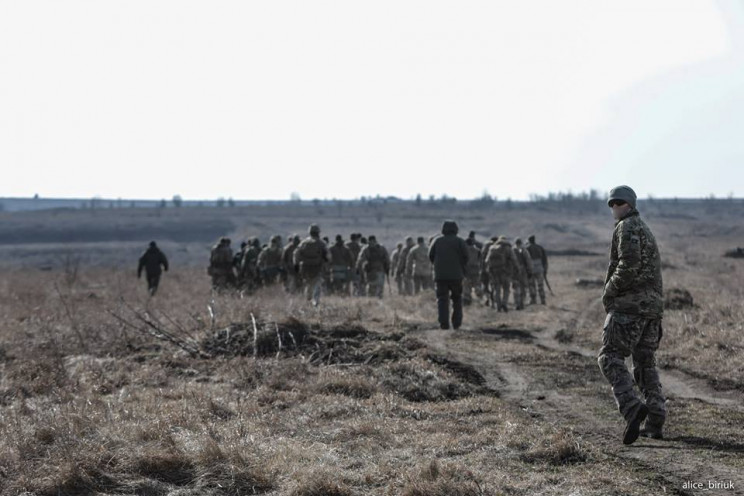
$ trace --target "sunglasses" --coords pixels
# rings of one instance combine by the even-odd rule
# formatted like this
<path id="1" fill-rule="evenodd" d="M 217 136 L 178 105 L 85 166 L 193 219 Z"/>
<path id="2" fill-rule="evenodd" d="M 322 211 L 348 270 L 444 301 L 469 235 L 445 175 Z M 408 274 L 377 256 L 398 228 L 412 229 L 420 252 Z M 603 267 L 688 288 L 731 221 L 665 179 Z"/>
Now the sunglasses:
<path id="1" fill-rule="evenodd" d="M 612 207 L 618 206 L 622 206 L 626 204 L 626 202 L 622 200 L 613 200 L 609 202 L 609 206 Z"/>

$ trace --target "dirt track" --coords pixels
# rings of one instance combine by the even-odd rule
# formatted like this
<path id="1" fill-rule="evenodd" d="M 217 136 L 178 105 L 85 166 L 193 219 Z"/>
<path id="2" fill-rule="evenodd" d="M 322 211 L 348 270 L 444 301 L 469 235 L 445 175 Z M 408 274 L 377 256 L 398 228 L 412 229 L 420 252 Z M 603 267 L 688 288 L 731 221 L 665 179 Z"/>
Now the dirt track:
<path id="1" fill-rule="evenodd" d="M 676 370 L 661 370 L 661 379 L 668 402 L 669 415 L 663 441 L 641 438 L 628 448 L 621 441 L 624 423 L 615 406 L 609 386 L 601 375 L 596 363 L 596 351 L 560 341 L 555 336 L 580 323 L 585 311 L 549 307 L 530 307 L 524 312 L 510 312 L 507 317 L 494 313 L 492 318 L 466 315 L 465 329 L 456 332 L 436 330 L 418 331 L 419 337 L 440 352 L 474 366 L 487 380 L 489 386 L 500 391 L 503 398 L 541 420 L 573 430 L 580 439 L 611 460 L 648 472 L 649 478 L 677 489 L 677 494 L 744 494 L 744 445 L 740 428 L 744 420 L 744 400 L 738 391 L 716 391 L 703 381 Z M 530 322 L 541 320 L 538 316 L 546 313 L 557 316 L 551 325 L 540 328 L 530 327 Z M 711 487 L 710 483 L 724 483 L 733 482 L 733 489 Z M 701 485 L 690 489 L 690 482 Z"/>

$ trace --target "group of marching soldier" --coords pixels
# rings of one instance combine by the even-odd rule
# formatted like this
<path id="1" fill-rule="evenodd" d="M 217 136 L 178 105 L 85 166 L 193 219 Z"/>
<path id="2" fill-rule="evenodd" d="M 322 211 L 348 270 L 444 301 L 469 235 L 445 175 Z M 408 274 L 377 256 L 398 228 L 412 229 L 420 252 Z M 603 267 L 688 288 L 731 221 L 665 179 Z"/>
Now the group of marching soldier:
<path id="1" fill-rule="evenodd" d="M 303 291 L 308 299 L 317 304 L 321 293 L 342 295 L 383 297 L 387 282 L 388 290 L 392 295 L 391 278 L 398 295 L 414 295 L 434 287 L 434 273 L 429 251 L 434 238 L 408 237 L 390 253 L 371 235 L 365 238 L 359 233 L 352 233 L 347 242 L 338 234 L 332 244 L 327 237 L 320 238 L 320 228 L 314 224 L 309 227 L 308 237 L 302 240 L 295 233 L 283 247 L 280 236 L 274 235 L 268 244 L 262 246 L 256 237 L 243 242 L 239 251 L 233 253 L 230 238 L 223 237 L 212 247 L 208 272 L 215 290 L 236 289 L 247 295 L 260 287 L 282 283 L 286 291 L 292 293 Z M 537 303 L 538 294 L 541 303 L 545 304 L 545 284 L 548 265 L 545 250 L 530 236 L 526 245 L 517 237 L 513 247 L 505 236 L 495 236 L 485 243 L 475 240 L 475 232 L 471 231 L 466 241 L 468 254 L 463 283 L 463 303 L 467 305 L 478 299 L 500 311 L 507 311 L 510 292 L 513 296 L 514 309 L 524 309 L 528 293 L 532 304 Z"/>

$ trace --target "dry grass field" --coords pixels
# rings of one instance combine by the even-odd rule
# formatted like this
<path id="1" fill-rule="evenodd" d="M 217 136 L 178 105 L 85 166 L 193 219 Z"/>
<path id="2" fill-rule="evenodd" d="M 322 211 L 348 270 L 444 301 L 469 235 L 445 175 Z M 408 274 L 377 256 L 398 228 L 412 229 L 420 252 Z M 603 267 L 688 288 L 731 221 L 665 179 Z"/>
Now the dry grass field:
<path id="1" fill-rule="evenodd" d="M 628 448 L 621 443 L 623 423 L 596 362 L 604 317 L 597 287 L 575 285 L 576 278 L 603 278 L 612 220 L 606 208 L 557 204 L 480 208 L 463 205 L 311 205 L 198 209 L 69 211 L 0 214 L 0 494 L 285 495 L 570 495 L 744 494 L 744 327 L 744 260 L 721 257 L 724 251 L 744 244 L 744 203 L 736 201 L 643 203 L 639 208 L 660 241 L 666 289 L 683 288 L 693 294 L 694 307 L 666 311 L 659 360 L 669 411 L 665 441 L 640 440 Z M 525 237 L 532 232 L 549 251 L 581 250 L 598 256 L 550 256 L 550 279 L 554 292 L 547 303 L 504 315 L 478 303 L 466 308 L 464 326 L 458 331 L 437 330 L 434 293 L 378 299 L 325 297 L 317 308 L 275 286 L 243 299 L 230 294 L 212 295 L 205 269 L 210 242 L 223 233 L 235 240 L 304 231 L 310 221 L 319 222 L 324 235 L 375 234 L 389 249 L 405 235 L 433 235 L 446 217 L 456 219 L 465 235 L 471 228 L 482 238 L 495 234 Z M 147 299 L 144 282 L 135 278 L 136 260 L 150 238 L 156 239 L 172 261 L 155 298 Z M 710 484 L 732 481 L 735 488 L 708 489 Z M 689 489 L 690 481 L 707 489 Z"/>

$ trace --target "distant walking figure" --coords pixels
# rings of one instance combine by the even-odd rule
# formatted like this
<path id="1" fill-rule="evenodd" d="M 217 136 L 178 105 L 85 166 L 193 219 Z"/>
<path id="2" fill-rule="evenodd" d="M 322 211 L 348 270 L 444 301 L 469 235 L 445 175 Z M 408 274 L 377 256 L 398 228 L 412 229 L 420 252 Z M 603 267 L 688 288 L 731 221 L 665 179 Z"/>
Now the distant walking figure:
<path id="1" fill-rule="evenodd" d="M 162 251 L 157 246 L 155 241 L 151 241 L 148 248 L 140 258 L 137 271 L 138 278 L 141 278 L 143 267 L 145 270 L 149 294 L 152 296 L 156 293 L 158 287 L 161 274 L 161 268 L 168 272 L 168 262 L 166 257 Z"/>
<path id="2" fill-rule="evenodd" d="M 451 220 L 445 220 L 442 227 L 442 235 L 433 240 L 429 249 L 429 259 L 434 264 L 435 281 L 438 310 L 438 320 L 442 329 L 449 329 L 450 322 L 449 307 L 449 299 L 451 299 L 453 308 L 451 318 L 452 328 L 457 329 L 461 326 L 463 318 L 463 280 L 468 260 L 468 250 L 465 241 L 457 236 L 458 228 L 457 223 Z"/>

